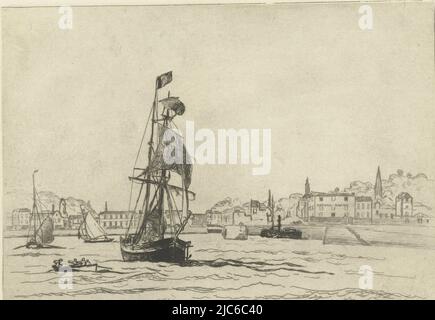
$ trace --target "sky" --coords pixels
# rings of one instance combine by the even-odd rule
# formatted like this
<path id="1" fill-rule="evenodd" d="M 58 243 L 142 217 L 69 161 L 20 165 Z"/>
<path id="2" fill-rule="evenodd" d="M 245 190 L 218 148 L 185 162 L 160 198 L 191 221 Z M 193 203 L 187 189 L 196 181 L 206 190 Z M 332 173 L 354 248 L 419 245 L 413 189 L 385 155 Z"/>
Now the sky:
<path id="1" fill-rule="evenodd" d="M 57 7 L 33 8 L 8 8 L 2 10 L 2 107 L 4 210 L 31 205 L 31 174 L 38 167 L 37 189 L 51 191 L 62 197 L 71 196 L 89 201 L 98 212 L 107 200 L 111 210 L 126 210 L 130 190 L 129 179 L 153 97 L 155 76 L 173 70 L 173 82 L 163 90 L 180 97 L 186 106 L 186 113 L 175 121 L 183 132 L 185 120 L 194 121 L 196 129 L 271 129 L 272 145 L 272 165 L 270 175 L 252 176 L 252 165 L 195 165 L 191 189 L 198 195 L 190 207 L 196 212 L 203 212 L 224 197 L 266 199 L 269 187 L 278 199 L 303 190 L 306 176 L 310 178 L 312 190 L 323 191 L 346 187 L 353 180 L 374 181 L 378 164 L 385 176 L 399 169 L 435 177 L 434 82 L 434 24 L 431 4 L 372 4 L 374 17 L 373 30 L 359 29 L 359 3 L 346 4 L 306 4 L 284 5 L 73 7 L 73 26 L 70 31 L 58 28 L 59 13 Z"/>

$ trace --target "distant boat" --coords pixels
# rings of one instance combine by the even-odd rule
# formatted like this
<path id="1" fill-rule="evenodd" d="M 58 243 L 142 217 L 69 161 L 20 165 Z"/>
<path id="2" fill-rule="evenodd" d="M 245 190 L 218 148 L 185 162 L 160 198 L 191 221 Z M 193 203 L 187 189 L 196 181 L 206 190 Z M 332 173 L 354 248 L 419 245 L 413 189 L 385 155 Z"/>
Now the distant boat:
<path id="1" fill-rule="evenodd" d="M 223 229 L 223 226 L 219 225 L 212 224 L 208 225 L 207 226 L 207 232 L 210 233 L 222 233 Z"/>
<path id="2" fill-rule="evenodd" d="M 260 235 L 261 237 L 272 238 L 281 238 L 298 239 L 302 239 L 302 231 L 293 227 L 283 227 L 285 228 L 271 229 L 262 229 Z"/>
<path id="3" fill-rule="evenodd" d="M 29 233 L 27 238 L 27 242 L 25 247 L 29 249 L 52 248 L 52 246 L 48 245 L 54 241 L 53 229 L 54 231 L 54 223 L 52 217 L 48 214 L 42 214 L 38 207 L 37 202 L 40 202 L 39 197 L 36 190 L 35 183 L 35 174 L 39 171 L 35 169 L 32 176 L 33 184 L 33 204 L 32 211 L 29 223 Z"/>
<path id="4" fill-rule="evenodd" d="M 84 242 L 88 243 L 111 242 L 115 239 L 107 237 L 105 230 L 101 227 L 90 212 L 85 212 L 81 207 L 83 216 L 83 221 L 79 228 L 78 233 L 78 238 L 84 240 Z"/>

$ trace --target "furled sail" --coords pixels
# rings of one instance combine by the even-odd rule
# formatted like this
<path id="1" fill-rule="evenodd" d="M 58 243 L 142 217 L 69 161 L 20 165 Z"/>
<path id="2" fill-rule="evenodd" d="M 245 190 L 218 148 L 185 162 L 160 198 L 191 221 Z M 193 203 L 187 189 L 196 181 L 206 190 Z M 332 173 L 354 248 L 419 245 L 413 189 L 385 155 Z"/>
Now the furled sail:
<path id="1" fill-rule="evenodd" d="M 90 212 L 88 212 L 85 217 L 84 223 L 81 225 L 83 225 L 87 235 L 91 238 L 98 238 L 104 236 L 105 236 L 105 231 L 98 223 Z"/>
<path id="2" fill-rule="evenodd" d="M 177 115 L 182 115 L 185 111 L 185 106 L 178 97 L 170 97 L 160 100 L 160 104 L 161 102 L 165 108 L 171 110 Z"/>
<path id="3" fill-rule="evenodd" d="M 49 216 L 47 216 L 42 222 L 36 233 L 36 241 L 42 244 L 48 244 L 54 241 L 54 237 L 53 233 L 54 227 L 53 219 Z"/>
<path id="4" fill-rule="evenodd" d="M 177 173 L 183 178 L 184 188 L 188 189 L 191 183 L 192 171 L 193 170 L 192 161 L 187 151 L 182 137 L 173 130 L 165 126 L 159 125 L 159 135 L 158 144 L 151 162 L 142 175 L 146 175 L 148 173 L 152 173 L 159 170 L 169 170 Z"/>

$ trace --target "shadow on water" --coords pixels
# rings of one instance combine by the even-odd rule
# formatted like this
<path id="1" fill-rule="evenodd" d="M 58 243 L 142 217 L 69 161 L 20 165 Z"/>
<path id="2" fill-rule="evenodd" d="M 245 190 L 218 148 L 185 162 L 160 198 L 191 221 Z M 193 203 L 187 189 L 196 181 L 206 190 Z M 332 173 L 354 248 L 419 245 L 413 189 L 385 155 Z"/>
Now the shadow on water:
<path id="1" fill-rule="evenodd" d="M 60 254 L 54 253 L 47 254 L 36 252 L 23 252 L 25 253 L 13 254 L 12 254 L 8 256 L 25 257 L 31 257 L 48 256 L 61 256 Z"/>
<path id="2" fill-rule="evenodd" d="M 182 267 L 200 267 L 204 266 L 216 268 L 227 267 L 227 266 L 236 267 L 241 267 L 260 272 L 287 271 L 294 271 L 303 273 L 316 274 L 324 274 L 333 275 L 334 273 L 323 271 L 311 271 L 304 269 L 303 265 L 296 264 L 288 262 L 272 263 L 267 262 L 263 261 L 248 261 L 228 259 L 218 259 L 214 260 L 190 260 L 179 265 Z"/>

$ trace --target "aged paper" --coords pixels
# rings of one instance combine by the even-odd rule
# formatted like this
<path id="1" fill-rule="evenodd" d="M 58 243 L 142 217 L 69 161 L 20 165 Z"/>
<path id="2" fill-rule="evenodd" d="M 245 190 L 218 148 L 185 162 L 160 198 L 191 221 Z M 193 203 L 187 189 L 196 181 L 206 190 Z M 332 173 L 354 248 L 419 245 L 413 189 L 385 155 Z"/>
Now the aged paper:
<path id="1" fill-rule="evenodd" d="M 170 4 L 80 5 L 37 2 L 31 6 L 8 5 L 1 8 L 2 50 L 2 272 L 2 291 L 4 299 L 435 299 L 435 254 L 434 5 L 430 2 L 308 3 Z"/>

